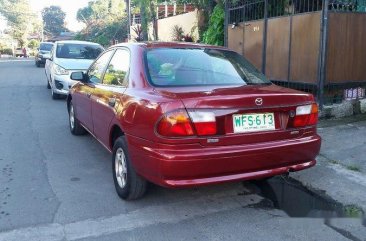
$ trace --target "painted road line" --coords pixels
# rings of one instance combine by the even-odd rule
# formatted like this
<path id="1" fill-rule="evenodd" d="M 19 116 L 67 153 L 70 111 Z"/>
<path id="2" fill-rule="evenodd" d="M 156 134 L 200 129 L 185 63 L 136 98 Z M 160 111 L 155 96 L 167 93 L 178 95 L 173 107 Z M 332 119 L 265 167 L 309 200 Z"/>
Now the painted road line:
<path id="1" fill-rule="evenodd" d="M 9 59 L 5 60 L 4 58 L 4 60 L 0 59 L 0 63 L 16 62 L 30 62 L 35 60 L 33 59 Z"/>
<path id="2" fill-rule="evenodd" d="M 14 230 L 0 233 L 0 241 L 16 241 L 20 240 L 37 241 L 45 240 L 49 241 L 72 240 L 95 237 L 131 230 L 157 224 L 171 224 L 178 223 L 185 220 L 229 210 L 240 209 L 243 207 L 258 203 L 263 199 L 259 196 L 254 194 L 241 196 L 231 195 L 220 195 L 220 198 L 207 196 L 192 200 L 188 200 L 170 204 L 157 206 L 151 206 L 127 213 L 107 218 L 95 219 L 90 219 L 72 223 L 64 224 L 60 224 L 56 223 L 34 227 L 24 228 Z M 225 192 L 220 193 L 225 194 Z"/>

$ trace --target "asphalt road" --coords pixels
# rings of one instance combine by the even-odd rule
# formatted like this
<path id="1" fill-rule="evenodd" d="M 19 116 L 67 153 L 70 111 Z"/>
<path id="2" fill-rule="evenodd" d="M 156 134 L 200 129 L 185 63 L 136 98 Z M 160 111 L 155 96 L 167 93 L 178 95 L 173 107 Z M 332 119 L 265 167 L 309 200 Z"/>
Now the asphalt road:
<path id="1" fill-rule="evenodd" d="M 165 189 L 152 185 L 146 196 L 142 200 L 128 202 L 120 200 L 114 190 L 111 168 L 111 155 L 95 140 L 89 135 L 78 137 L 72 136 L 69 131 L 65 100 L 52 101 L 50 92 L 46 87 L 46 81 L 43 68 L 35 68 L 34 61 L 0 61 L 0 237 L 0 241 L 23 240 L 333 240 L 348 240 L 346 235 L 333 227 L 322 218 L 289 218 L 285 212 L 271 208 L 259 208 L 263 198 L 251 192 L 248 184 L 236 183 L 192 189 L 178 190 Z"/>

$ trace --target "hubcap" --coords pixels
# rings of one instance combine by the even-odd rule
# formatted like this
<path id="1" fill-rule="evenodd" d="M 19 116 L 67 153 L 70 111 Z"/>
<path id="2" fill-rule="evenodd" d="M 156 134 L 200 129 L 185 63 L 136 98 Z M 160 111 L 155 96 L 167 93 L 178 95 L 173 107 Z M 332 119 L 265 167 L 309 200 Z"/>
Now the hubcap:
<path id="1" fill-rule="evenodd" d="M 124 188 L 126 186 L 127 178 L 127 171 L 126 158 L 124 152 L 122 148 L 118 148 L 115 157 L 115 171 L 116 177 L 118 184 L 121 188 Z"/>
<path id="2" fill-rule="evenodd" d="M 74 126 L 75 120 L 73 107 L 71 104 L 69 118 L 71 129 L 74 129 Z"/>

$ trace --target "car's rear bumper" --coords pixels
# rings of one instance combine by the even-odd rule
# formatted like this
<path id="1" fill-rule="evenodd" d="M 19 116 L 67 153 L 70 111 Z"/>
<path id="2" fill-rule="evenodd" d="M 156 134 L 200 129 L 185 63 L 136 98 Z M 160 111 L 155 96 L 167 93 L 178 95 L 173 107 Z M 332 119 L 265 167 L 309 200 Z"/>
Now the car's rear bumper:
<path id="1" fill-rule="evenodd" d="M 131 158 L 138 173 L 146 178 L 150 181 L 162 186 L 173 187 L 180 187 L 210 184 L 230 181 L 241 180 L 259 179 L 282 174 L 294 171 L 299 171 L 316 165 L 315 157 L 319 154 L 321 143 L 321 138 L 317 135 L 296 139 L 246 145 L 204 147 L 198 144 L 186 145 L 165 145 L 153 143 L 136 137 L 128 136 L 129 145 Z"/>

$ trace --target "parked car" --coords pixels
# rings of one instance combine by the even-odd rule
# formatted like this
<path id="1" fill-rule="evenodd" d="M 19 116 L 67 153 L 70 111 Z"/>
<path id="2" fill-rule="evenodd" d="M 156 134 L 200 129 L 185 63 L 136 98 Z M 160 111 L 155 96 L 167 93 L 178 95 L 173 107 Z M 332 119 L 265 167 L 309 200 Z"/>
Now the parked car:
<path id="1" fill-rule="evenodd" d="M 69 89 L 76 81 L 70 80 L 70 74 L 74 71 L 85 71 L 89 68 L 90 64 L 95 60 L 104 49 L 101 45 L 95 43 L 83 41 L 59 41 L 55 42 L 51 50 L 50 58 L 46 60 L 45 68 L 45 72 L 47 79 L 47 88 L 51 90 L 51 94 L 53 99 L 58 99 L 62 97 L 66 97 L 69 91 Z"/>
<path id="2" fill-rule="evenodd" d="M 115 188 L 121 199 L 135 199 L 144 195 L 148 181 L 166 187 L 186 187 L 242 180 L 261 179 L 290 172 L 298 171 L 314 166 L 316 162 L 315 158 L 320 151 L 321 139 L 317 133 L 318 108 L 313 95 L 277 86 L 270 82 L 245 59 L 237 53 L 222 47 L 177 43 L 133 43 L 117 45 L 109 48 L 94 62 L 86 73 L 78 72 L 72 73 L 71 78 L 79 82 L 72 87 L 67 99 L 71 134 L 79 135 L 89 131 L 112 155 L 112 166 Z"/>
<path id="3" fill-rule="evenodd" d="M 26 54 L 25 56 L 23 48 L 16 48 L 15 51 L 15 56 L 18 57 L 26 57 L 24 58 L 28 57 L 28 54 Z M 30 50 L 26 49 L 26 53 L 29 53 L 29 51 Z"/>
<path id="4" fill-rule="evenodd" d="M 35 56 L 35 65 L 40 68 L 41 64 L 45 64 L 46 60 L 50 58 L 50 53 L 53 46 L 53 43 L 49 42 L 41 42 L 37 52 Z"/>

